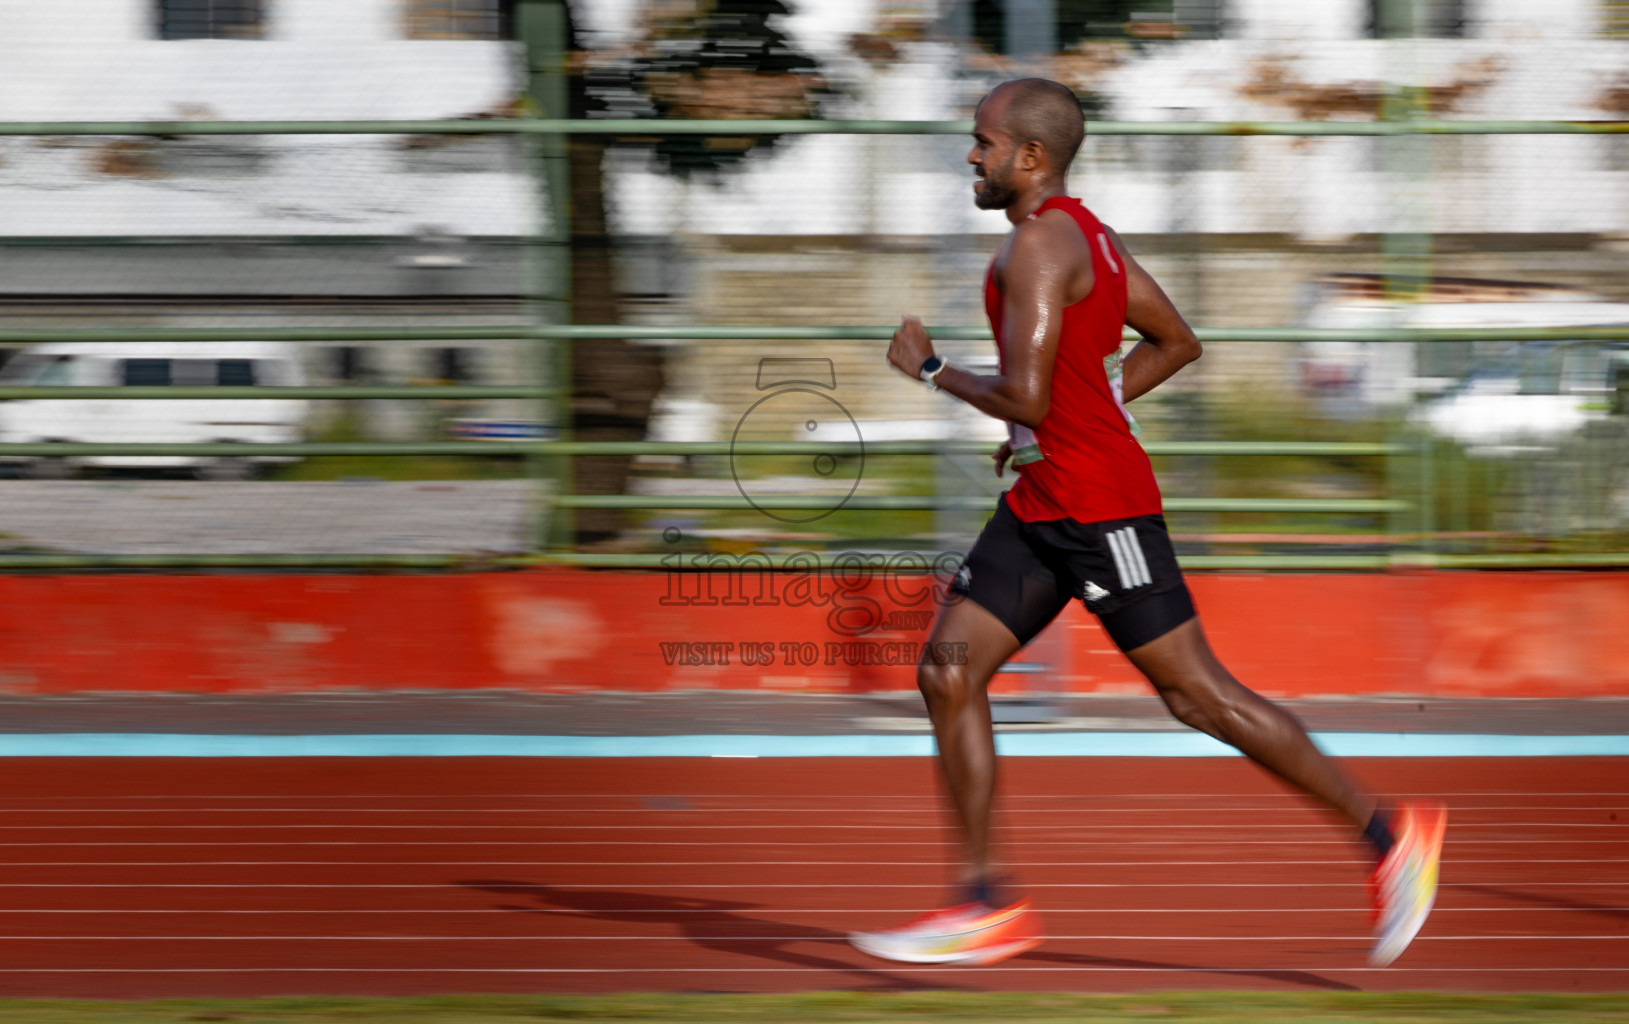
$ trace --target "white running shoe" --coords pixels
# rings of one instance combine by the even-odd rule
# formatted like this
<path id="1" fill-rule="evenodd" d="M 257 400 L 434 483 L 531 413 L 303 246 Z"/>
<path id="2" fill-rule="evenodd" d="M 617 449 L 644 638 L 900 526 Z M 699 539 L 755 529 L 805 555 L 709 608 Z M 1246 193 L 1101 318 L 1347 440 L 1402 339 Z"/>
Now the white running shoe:
<path id="1" fill-rule="evenodd" d="M 1369 883 L 1376 930 L 1376 943 L 1371 956 L 1372 966 L 1388 966 L 1403 953 L 1421 929 L 1433 905 L 1438 882 L 1439 867 L 1446 826 L 1446 807 L 1437 801 L 1407 801 L 1399 804 L 1393 819 L 1395 844 L 1372 875 Z"/>
<path id="2" fill-rule="evenodd" d="M 1030 902 L 1027 898 L 997 911 L 981 903 L 972 903 L 929 912 L 899 926 L 868 933 L 850 934 L 851 943 L 866 953 L 880 958 L 911 963 L 967 964 L 978 965 L 992 964 L 1039 946 L 1044 941 L 1038 932 L 1038 917 L 1030 908 Z"/>

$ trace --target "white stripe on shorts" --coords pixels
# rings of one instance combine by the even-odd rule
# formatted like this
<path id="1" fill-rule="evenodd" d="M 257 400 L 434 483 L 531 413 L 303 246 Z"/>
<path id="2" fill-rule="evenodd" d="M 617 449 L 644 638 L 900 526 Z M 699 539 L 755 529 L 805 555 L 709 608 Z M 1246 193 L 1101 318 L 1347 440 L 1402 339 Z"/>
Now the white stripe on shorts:
<path id="1" fill-rule="evenodd" d="M 1127 527 L 1106 534 L 1120 579 L 1122 589 L 1130 589 L 1152 582 L 1147 566 L 1133 527 Z"/>
<path id="2" fill-rule="evenodd" d="M 1125 531 L 1127 538 L 1127 545 L 1134 560 L 1136 570 L 1143 584 L 1152 584 L 1152 579 L 1142 551 L 1134 528 L 1128 526 Z"/>
<path id="3" fill-rule="evenodd" d="M 1128 562 L 1123 548 L 1124 540 L 1119 531 L 1111 531 L 1104 536 L 1109 543 L 1119 577 L 1120 586 L 1123 590 L 1130 589 L 1135 585 L 1128 570 Z"/>

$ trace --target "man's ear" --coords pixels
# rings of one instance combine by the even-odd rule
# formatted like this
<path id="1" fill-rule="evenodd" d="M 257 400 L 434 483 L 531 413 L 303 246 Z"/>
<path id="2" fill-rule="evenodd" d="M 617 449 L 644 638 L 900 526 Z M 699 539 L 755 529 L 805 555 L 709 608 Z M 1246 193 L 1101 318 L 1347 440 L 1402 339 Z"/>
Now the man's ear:
<path id="1" fill-rule="evenodd" d="M 1038 140 L 1032 140 L 1021 147 L 1018 154 L 1019 165 L 1025 170 L 1033 172 L 1041 167 L 1045 162 L 1045 153 L 1044 148 Z"/>

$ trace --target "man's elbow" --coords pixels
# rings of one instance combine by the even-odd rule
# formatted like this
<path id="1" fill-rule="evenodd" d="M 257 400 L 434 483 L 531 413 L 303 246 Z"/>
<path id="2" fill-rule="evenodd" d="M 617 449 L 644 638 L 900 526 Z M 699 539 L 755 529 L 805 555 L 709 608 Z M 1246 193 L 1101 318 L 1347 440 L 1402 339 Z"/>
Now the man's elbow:
<path id="1" fill-rule="evenodd" d="M 1184 365 L 1198 360 L 1203 355 L 1203 348 L 1201 342 L 1190 330 L 1183 339 L 1180 353 Z"/>
<path id="2" fill-rule="evenodd" d="M 1033 430 L 1038 427 L 1049 411 L 1049 401 L 1045 396 L 1025 401 L 1014 417 L 1014 421 L 1020 425 Z"/>

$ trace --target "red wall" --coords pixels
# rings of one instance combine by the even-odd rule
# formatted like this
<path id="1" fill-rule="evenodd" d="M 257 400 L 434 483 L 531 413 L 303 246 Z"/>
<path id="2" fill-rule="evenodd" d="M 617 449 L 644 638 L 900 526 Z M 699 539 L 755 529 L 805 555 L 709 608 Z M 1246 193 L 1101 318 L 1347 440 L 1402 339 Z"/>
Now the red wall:
<path id="1" fill-rule="evenodd" d="M 877 578 L 846 591 L 795 589 L 795 578 L 776 573 L 773 604 L 756 604 L 755 576 L 736 577 L 746 592 L 729 594 L 726 577 L 716 579 L 715 605 L 698 604 L 700 577 L 654 573 L 539 570 L 507 573 L 354 576 L 214 575 L 0 576 L 0 691 L 18 693 L 132 690 L 262 692 L 311 690 L 497 687 L 536 690 L 746 688 L 810 691 L 910 688 L 922 629 L 875 627 L 870 613 L 932 613 L 934 595 L 892 592 Z M 1468 572 L 1353 575 L 1195 574 L 1189 580 L 1213 644 L 1237 677 L 1265 694 L 1284 695 L 1399 693 L 1444 696 L 1629 696 L 1629 572 Z M 1028 653 L 1052 668 L 1045 676 L 1008 676 L 1002 688 L 1144 693 L 1141 681 L 1077 604 Z M 772 664 L 741 664 L 748 642 L 769 645 Z M 874 653 L 903 664 L 848 665 L 847 657 Z M 814 664 L 786 663 L 788 650 L 813 652 Z M 715 644 L 684 650 L 663 644 Z"/>

